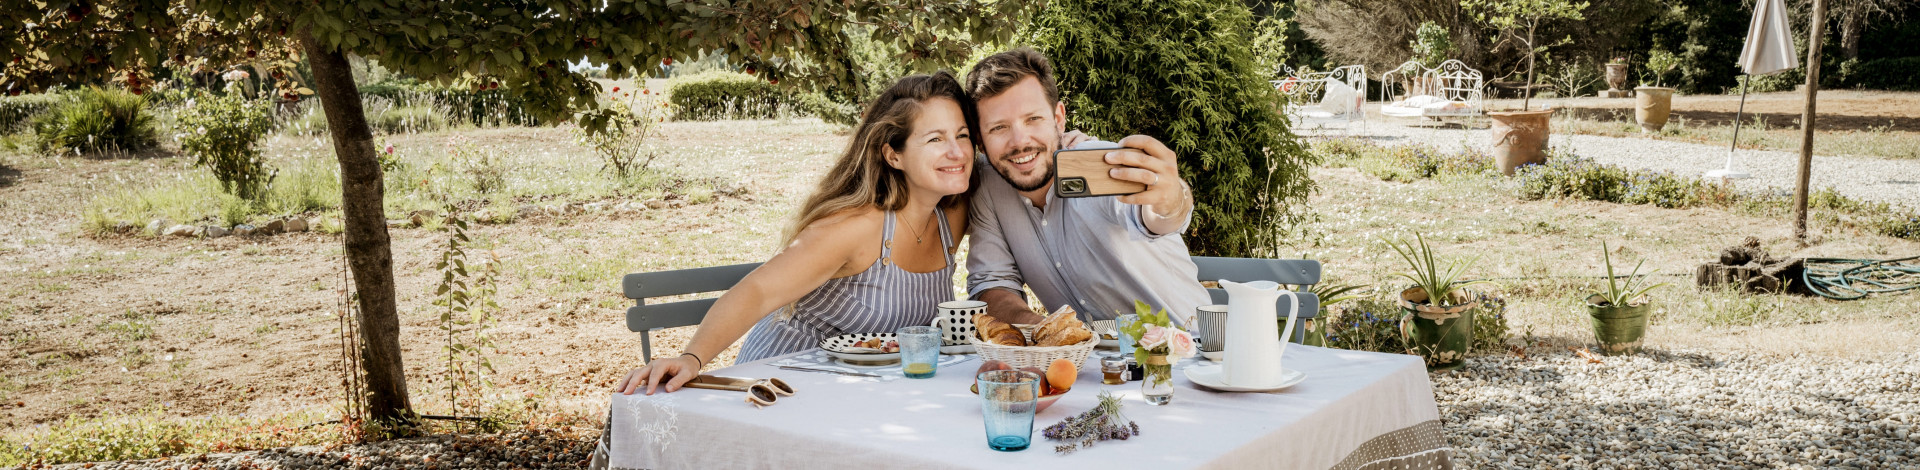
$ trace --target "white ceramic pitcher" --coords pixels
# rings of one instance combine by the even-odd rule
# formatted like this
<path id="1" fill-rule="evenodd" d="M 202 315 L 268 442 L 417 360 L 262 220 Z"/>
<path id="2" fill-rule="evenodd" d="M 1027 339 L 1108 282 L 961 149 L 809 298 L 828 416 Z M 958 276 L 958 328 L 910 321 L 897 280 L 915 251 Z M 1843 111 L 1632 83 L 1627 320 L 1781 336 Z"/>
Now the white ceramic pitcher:
<path id="1" fill-rule="evenodd" d="M 1294 328 L 1299 306 L 1295 292 L 1281 289 L 1280 284 L 1270 281 L 1257 281 L 1242 283 L 1220 280 L 1219 285 L 1228 292 L 1228 310 L 1222 379 L 1229 385 L 1240 387 L 1272 387 L 1282 382 L 1282 352 Z M 1291 306 L 1284 330 L 1286 335 L 1280 333 L 1276 311 L 1278 298 L 1283 295 L 1288 298 Z"/>

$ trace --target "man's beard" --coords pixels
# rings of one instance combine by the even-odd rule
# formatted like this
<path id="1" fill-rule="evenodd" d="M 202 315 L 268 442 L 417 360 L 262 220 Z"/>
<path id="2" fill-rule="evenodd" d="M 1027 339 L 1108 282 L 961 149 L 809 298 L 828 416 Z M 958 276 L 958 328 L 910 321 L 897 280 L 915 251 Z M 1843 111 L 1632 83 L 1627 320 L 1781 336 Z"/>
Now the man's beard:
<path id="1" fill-rule="evenodd" d="M 1037 152 L 1036 159 L 1046 154 L 1047 149 L 1034 145 L 1031 145 L 1008 152 L 991 161 L 994 168 L 1003 178 L 1018 191 L 1023 192 L 1035 191 L 1046 186 L 1054 177 L 1054 169 L 1051 164 L 1043 166 L 1042 177 L 1028 183 L 1024 183 L 1015 180 L 1010 170 L 1011 163 L 1006 161 L 1014 156 Z"/>

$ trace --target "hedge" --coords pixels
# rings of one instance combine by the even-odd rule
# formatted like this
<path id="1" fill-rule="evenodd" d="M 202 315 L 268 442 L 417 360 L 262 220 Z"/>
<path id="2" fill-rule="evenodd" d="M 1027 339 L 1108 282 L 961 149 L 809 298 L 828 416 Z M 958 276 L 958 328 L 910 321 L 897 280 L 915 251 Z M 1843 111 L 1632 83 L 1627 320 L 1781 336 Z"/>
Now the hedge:
<path id="1" fill-rule="evenodd" d="M 797 108 L 795 95 L 775 85 L 751 75 L 731 72 L 709 72 L 675 79 L 669 81 L 669 100 L 677 112 L 675 120 L 761 119 L 777 117 L 782 109 Z"/>
<path id="2" fill-rule="evenodd" d="M 21 129 L 35 117 L 48 112 L 65 99 L 61 95 L 54 93 L 43 93 L 4 97 L 0 97 L 0 134 L 11 133 Z"/>
<path id="3" fill-rule="evenodd" d="M 1857 67 L 1851 77 L 1855 79 L 1857 86 L 1870 89 L 1911 91 L 1920 89 L 1920 57 L 1901 57 L 1870 60 L 1862 63 Z"/>
<path id="4" fill-rule="evenodd" d="M 524 100 L 514 96 L 502 89 L 486 90 L 475 90 L 438 87 L 409 80 L 376 83 L 358 87 L 363 98 L 379 97 L 393 101 L 396 107 L 419 106 L 428 106 L 446 113 L 445 119 L 477 126 L 526 125 L 547 124 L 524 111 Z"/>

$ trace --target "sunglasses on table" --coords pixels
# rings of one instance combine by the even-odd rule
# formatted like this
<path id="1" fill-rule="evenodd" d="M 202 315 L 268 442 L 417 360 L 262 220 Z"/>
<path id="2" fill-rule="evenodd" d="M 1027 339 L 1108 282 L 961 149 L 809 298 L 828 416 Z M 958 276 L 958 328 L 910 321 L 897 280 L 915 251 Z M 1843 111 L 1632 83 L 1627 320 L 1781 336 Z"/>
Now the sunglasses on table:
<path id="1" fill-rule="evenodd" d="M 761 379 L 701 375 L 687 383 L 684 387 L 717 390 L 742 391 L 747 393 L 746 402 L 761 407 L 774 404 L 780 396 L 792 396 L 796 392 L 790 385 L 778 378 Z"/>

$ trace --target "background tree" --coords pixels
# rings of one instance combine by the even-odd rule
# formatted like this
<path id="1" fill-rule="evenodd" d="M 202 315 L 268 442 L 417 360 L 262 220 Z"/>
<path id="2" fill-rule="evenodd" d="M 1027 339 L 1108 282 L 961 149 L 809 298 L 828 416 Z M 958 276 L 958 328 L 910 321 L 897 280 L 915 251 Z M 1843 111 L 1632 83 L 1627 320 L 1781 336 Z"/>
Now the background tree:
<path id="1" fill-rule="evenodd" d="M 901 60 L 918 69 L 956 65 L 971 54 L 974 42 L 1004 42 L 1031 7 L 1025 2 L 956 0 L 851 0 L 831 3 L 788 0 L 467 0 L 421 1 L 399 0 L 260 2 L 181 0 L 13 1 L 0 10 L 0 57 L 6 58 L 0 89 L 13 95 L 53 86 L 114 81 L 138 93 L 150 82 L 147 71 L 165 64 L 231 64 L 275 61 L 270 72 L 284 98 L 300 98 L 288 72 L 298 63 L 309 64 L 341 170 L 346 254 L 358 297 L 369 411 L 374 419 L 388 422 L 412 419 L 400 349 L 389 235 L 385 226 L 381 169 L 349 62 L 351 55 L 376 60 L 387 68 L 419 78 L 475 88 L 505 90 L 538 117 L 568 117 L 597 107 L 598 84 L 567 66 L 582 61 L 608 65 L 612 75 L 653 67 L 664 59 L 723 53 L 749 73 L 807 88 L 841 87 L 862 97 L 857 67 L 846 52 L 848 26 L 870 26 L 872 39 L 899 48 Z M 605 114 L 583 113 L 577 119 L 587 128 L 605 124 Z"/>
<path id="2" fill-rule="evenodd" d="M 1141 133 L 1159 138 L 1180 154 L 1181 175 L 1192 184 L 1196 203 L 1195 219 L 1186 239 L 1193 254 L 1216 256 L 1275 256 L 1282 232 L 1297 225 L 1300 208 L 1315 186 L 1307 172 L 1317 158 L 1301 147 L 1280 111 L 1284 99 L 1267 82 L 1268 71 L 1260 69 L 1251 46 L 1252 16 L 1244 3 L 1201 0 L 1110 2 L 1095 0 L 1055 0 L 1035 20 L 1032 41 L 1052 58 L 1068 113 L 1068 127 L 1109 138 Z"/>
<path id="3" fill-rule="evenodd" d="M 1526 56 L 1526 78 L 1523 90 L 1523 111 L 1530 107 L 1532 85 L 1536 82 L 1535 65 L 1537 55 L 1552 46 L 1572 42 L 1571 36 L 1549 44 L 1542 44 L 1537 41 L 1537 33 L 1542 25 L 1555 19 L 1584 20 L 1582 12 L 1589 4 L 1585 2 L 1574 2 L 1567 0 L 1463 0 L 1461 4 L 1473 12 L 1477 18 L 1499 29 L 1502 33 L 1518 42 L 1524 49 Z"/>

